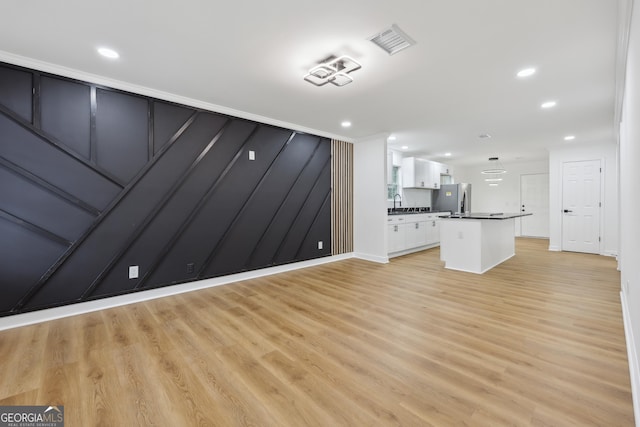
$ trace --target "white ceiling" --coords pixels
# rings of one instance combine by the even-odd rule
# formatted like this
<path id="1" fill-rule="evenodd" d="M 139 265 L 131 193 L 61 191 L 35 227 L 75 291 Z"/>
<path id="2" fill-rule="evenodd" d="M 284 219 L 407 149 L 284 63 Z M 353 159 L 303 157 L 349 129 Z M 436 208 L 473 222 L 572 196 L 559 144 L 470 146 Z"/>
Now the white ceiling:
<path id="1" fill-rule="evenodd" d="M 390 146 L 409 145 L 409 152 L 419 152 L 434 160 L 444 160 L 444 152 L 451 152 L 451 163 L 470 164 L 485 161 L 490 156 L 498 156 L 504 162 L 545 158 L 549 147 L 614 141 L 614 115 L 618 27 L 618 0 L 327 0 L 320 2 L 297 0 L 248 1 L 162 0 L 37 0 L 3 2 L 0 18 L 0 51 L 54 64 L 219 105 L 355 141 L 374 134 L 389 133 L 398 138 Z M 341 88 L 330 84 L 318 88 L 302 79 L 307 70 L 329 55 L 349 54 L 363 66 L 351 74 L 355 82 Z M 395 23 L 418 43 L 391 57 L 367 39 Z M 112 62 L 97 55 L 97 46 L 109 46 L 119 51 L 121 58 Z M 537 74 L 527 79 L 517 79 L 516 72 L 525 67 L 537 67 Z M 540 103 L 556 99 L 557 107 L 542 111 Z M 349 119 L 354 125 L 346 130 L 339 124 Z M 577 137 L 571 144 L 562 139 L 571 133 Z M 493 135 L 489 140 L 478 139 L 483 132 Z"/>

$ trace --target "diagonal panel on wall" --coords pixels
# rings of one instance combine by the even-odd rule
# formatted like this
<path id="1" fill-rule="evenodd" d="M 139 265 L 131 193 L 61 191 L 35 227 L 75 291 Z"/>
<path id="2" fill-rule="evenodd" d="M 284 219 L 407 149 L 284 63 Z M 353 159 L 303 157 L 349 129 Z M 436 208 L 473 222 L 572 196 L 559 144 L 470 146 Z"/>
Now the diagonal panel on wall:
<path id="1" fill-rule="evenodd" d="M 2 298 L 0 298 L 0 313 L 7 313 L 16 305 L 25 292 L 25 284 L 31 284 L 37 281 L 67 248 L 62 242 L 47 237 L 41 233 L 37 233 L 32 229 L 21 226 L 10 220 L 4 215 L 0 214 L 0 235 L 2 239 L 0 243 L 0 288 L 2 292 Z"/>
<path id="2" fill-rule="evenodd" d="M 148 160 L 148 100 L 141 97 L 109 90 L 98 89 L 96 95 L 96 156 L 97 164 L 115 176 L 124 183 L 129 183 L 146 164 Z"/>
<path id="3" fill-rule="evenodd" d="M 13 314 L 236 272 L 330 255 L 330 145 L 328 139 L 214 113 L 12 65 L 0 64 L 0 287 L 0 315 Z M 136 267 L 137 274 L 129 274 L 131 265 Z"/>
<path id="4" fill-rule="evenodd" d="M 0 155 L 4 159 L 37 176 L 43 180 L 65 191 L 99 210 L 103 210 L 122 188 L 94 169 L 53 145 L 46 140 L 28 130 L 8 117 L 0 110 Z"/>
<path id="5" fill-rule="evenodd" d="M 243 208 L 234 219 L 232 223 L 210 257 L 209 265 L 205 267 L 205 276 L 242 271 L 255 268 L 250 262 L 251 256 L 254 251 L 286 202 L 292 195 L 292 190 L 307 166 L 318 151 L 322 139 L 312 135 L 296 134 L 279 155 L 252 194 Z M 316 257 L 324 252 L 316 252 Z"/>
<path id="6" fill-rule="evenodd" d="M 188 224 L 167 254 L 165 260 L 149 278 L 149 287 L 165 284 L 168 277 L 172 283 L 195 278 L 206 263 L 207 259 L 239 212 L 270 165 L 291 136 L 291 131 L 260 124 L 245 143 L 223 174 L 208 193 L 204 202 L 189 220 Z M 248 151 L 255 151 L 255 160 L 249 160 Z"/>
<path id="7" fill-rule="evenodd" d="M 121 256 L 110 273 L 92 295 L 106 295 L 142 286 L 150 274 L 160 267 L 164 260 L 164 255 L 183 231 L 186 223 L 206 197 L 210 187 L 223 173 L 228 164 L 240 150 L 245 140 L 254 132 L 255 124 L 244 120 L 230 120 L 228 124 L 222 129 L 210 143 L 210 148 L 199 157 L 190 170 L 179 183 L 172 194 L 168 194 L 164 204 L 149 221 L 139 234 L 135 234 L 136 239 Z M 138 265 L 140 269 L 140 279 L 122 280 L 122 272 L 127 270 L 129 265 Z"/>
<path id="8" fill-rule="evenodd" d="M 165 194 L 187 169 L 226 122 L 225 117 L 203 114 L 199 114 L 191 124 L 174 143 L 170 144 L 164 154 L 155 158 L 154 162 L 147 167 L 117 204 L 65 262 L 30 301 L 24 306 L 28 309 L 68 301 L 79 300 L 94 280 L 125 245 L 129 236 L 140 222 L 155 209 Z M 126 281 L 128 277 L 126 270 L 122 275 L 122 279 Z"/>
<path id="9" fill-rule="evenodd" d="M 154 101 L 153 104 L 153 154 L 157 154 L 170 140 L 170 139 L 182 125 L 193 113 L 193 109 L 182 106 L 162 102 Z"/>
<path id="10" fill-rule="evenodd" d="M 328 173 L 328 163 L 330 155 L 330 145 L 324 140 L 313 154 L 309 161 L 294 182 L 290 192 L 282 202 L 259 240 L 252 251 L 249 260 L 249 265 L 253 268 L 263 267 L 285 262 L 284 257 L 276 259 L 279 250 L 287 239 L 292 226 L 298 220 L 304 218 L 307 225 L 312 221 L 307 215 L 315 216 L 316 212 L 312 209 L 304 210 L 308 200 L 329 191 L 329 182 L 321 178 Z M 297 248 L 290 252 L 295 253 L 304 237 L 305 229 L 299 228 L 296 233 L 304 233 L 293 238 L 298 240 L 291 246 Z M 324 246 L 322 250 L 314 249 L 322 256 L 326 255 L 328 246 Z M 316 191 L 321 187 L 323 191 Z"/>
<path id="11" fill-rule="evenodd" d="M 71 202 L 26 179 L 6 168 L 0 163 L 0 209 L 12 215 L 61 237 L 69 242 L 75 241 L 88 229 L 97 216 Z"/>
<path id="12" fill-rule="evenodd" d="M 279 264 L 287 262 L 290 259 L 294 259 L 302 252 L 308 253 L 310 248 L 304 248 L 304 243 L 307 238 L 308 231 L 312 228 L 318 214 L 323 208 L 330 193 L 330 159 L 326 159 L 325 163 L 320 174 L 315 181 L 313 187 L 309 192 L 286 233 L 280 241 L 281 242 L 272 258 L 272 263 Z M 328 256 L 331 246 L 330 227 L 326 233 L 323 242 L 326 241 L 326 247 L 323 243 L 323 250 Z"/>

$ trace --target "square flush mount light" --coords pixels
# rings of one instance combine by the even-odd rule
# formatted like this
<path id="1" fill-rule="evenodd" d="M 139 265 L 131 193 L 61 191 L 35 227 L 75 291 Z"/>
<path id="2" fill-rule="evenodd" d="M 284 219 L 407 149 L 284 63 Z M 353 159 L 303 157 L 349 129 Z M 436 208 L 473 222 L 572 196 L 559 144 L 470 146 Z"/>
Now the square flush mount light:
<path id="1" fill-rule="evenodd" d="M 322 86 L 328 83 L 331 83 L 337 86 L 343 86 L 352 82 L 354 80 L 347 74 L 353 71 L 360 69 L 361 65 L 353 59 L 345 55 L 336 58 L 332 56 L 324 60 L 324 62 L 310 69 L 307 75 L 305 75 L 303 79 L 317 86 Z"/>

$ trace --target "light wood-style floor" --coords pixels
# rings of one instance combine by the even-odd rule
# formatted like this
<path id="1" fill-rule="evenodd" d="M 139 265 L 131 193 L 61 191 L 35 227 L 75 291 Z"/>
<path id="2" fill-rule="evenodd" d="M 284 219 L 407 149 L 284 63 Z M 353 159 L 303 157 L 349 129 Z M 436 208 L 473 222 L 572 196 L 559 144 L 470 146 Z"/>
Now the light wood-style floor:
<path id="1" fill-rule="evenodd" d="M 66 426 L 391 426 L 527 425 L 562 426 L 633 426 L 633 413 L 615 259 L 593 255 L 547 252 L 547 240 L 517 239 L 517 256 L 482 276 L 443 269 L 438 248 L 394 259 L 387 266 L 355 259 L 7 331 L 0 332 L 0 405 L 65 405 Z"/>

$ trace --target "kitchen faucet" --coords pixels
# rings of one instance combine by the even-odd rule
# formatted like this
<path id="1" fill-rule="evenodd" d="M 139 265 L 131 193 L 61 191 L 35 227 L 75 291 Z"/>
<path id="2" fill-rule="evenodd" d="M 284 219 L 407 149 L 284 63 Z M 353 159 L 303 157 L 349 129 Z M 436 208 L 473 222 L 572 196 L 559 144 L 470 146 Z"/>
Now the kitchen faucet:
<path id="1" fill-rule="evenodd" d="M 399 193 L 398 193 L 394 195 L 393 202 L 394 202 L 393 207 L 394 212 L 396 208 L 396 196 L 400 198 L 399 205 L 401 208 L 402 206 L 402 199 Z"/>

